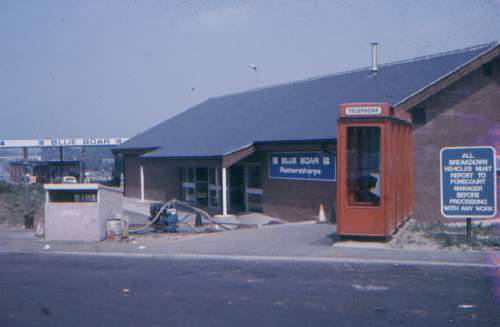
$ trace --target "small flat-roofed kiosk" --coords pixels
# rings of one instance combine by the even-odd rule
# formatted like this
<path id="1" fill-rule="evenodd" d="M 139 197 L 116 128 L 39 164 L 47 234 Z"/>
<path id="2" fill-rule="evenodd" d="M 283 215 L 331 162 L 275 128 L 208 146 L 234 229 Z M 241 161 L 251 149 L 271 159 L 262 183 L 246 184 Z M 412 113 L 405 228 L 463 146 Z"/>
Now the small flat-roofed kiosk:
<path id="1" fill-rule="evenodd" d="M 123 203 L 121 189 L 109 187 L 98 184 L 45 184 L 44 187 L 46 197 L 45 208 L 45 237 L 47 240 L 68 241 L 100 241 L 104 239 L 106 235 L 106 220 L 123 216 Z"/>
<path id="2" fill-rule="evenodd" d="M 337 215 L 337 232 L 341 238 L 357 238 L 362 237 L 388 239 L 403 221 L 408 218 L 412 210 L 412 139 L 411 118 L 406 112 L 395 109 L 384 103 L 349 103 L 340 105 L 338 124 L 338 146 Z"/>

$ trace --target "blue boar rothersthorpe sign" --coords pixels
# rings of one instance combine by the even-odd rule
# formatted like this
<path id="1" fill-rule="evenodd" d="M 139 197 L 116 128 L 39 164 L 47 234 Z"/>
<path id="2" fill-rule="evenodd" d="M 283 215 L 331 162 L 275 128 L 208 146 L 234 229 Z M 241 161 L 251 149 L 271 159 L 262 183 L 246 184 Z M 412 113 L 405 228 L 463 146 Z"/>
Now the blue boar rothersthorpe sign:
<path id="1" fill-rule="evenodd" d="M 457 147 L 443 148 L 440 153 L 441 185 L 441 212 L 444 217 L 451 218 L 488 218 L 495 217 L 497 211 L 496 168 L 496 157 L 495 148 L 485 146 L 483 147 Z"/>
<path id="2" fill-rule="evenodd" d="M 281 152 L 277 153 L 270 153 L 268 165 L 269 167 L 269 178 L 286 179 L 312 180 L 315 181 L 335 181 L 336 177 L 336 169 L 335 156 L 327 153 L 319 152 Z"/>

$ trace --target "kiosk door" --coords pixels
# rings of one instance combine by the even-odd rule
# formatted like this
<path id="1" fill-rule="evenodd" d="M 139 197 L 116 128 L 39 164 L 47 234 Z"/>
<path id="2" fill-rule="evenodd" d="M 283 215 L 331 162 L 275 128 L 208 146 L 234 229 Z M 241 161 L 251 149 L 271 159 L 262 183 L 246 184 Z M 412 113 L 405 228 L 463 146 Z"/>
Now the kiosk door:
<path id="1" fill-rule="evenodd" d="M 341 170 L 339 182 L 345 183 L 340 199 L 344 204 L 340 213 L 343 217 L 342 222 L 338 227 L 343 235 L 350 235 L 380 236 L 385 234 L 385 228 L 383 220 L 384 214 L 382 206 L 383 176 L 382 162 L 384 158 L 382 155 L 384 146 L 382 140 L 385 134 L 383 124 L 367 124 L 359 123 L 347 125 L 343 130 L 345 151 L 343 155 L 339 156 Z"/>

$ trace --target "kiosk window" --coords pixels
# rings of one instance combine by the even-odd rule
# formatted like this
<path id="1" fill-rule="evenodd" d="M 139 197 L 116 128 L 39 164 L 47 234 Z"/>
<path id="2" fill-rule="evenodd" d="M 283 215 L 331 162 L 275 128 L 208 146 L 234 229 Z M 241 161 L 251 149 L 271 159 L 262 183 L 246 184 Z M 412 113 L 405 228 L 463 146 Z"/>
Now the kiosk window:
<path id="1" fill-rule="evenodd" d="M 80 202 L 78 203 L 87 202 L 97 202 L 97 191 L 95 190 L 90 191 L 82 190 L 75 191 L 71 190 L 50 190 L 49 193 L 50 202 L 57 202 L 61 203 L 74 202 Z"/>
<path id="2" fill-rule="evenodd" d="M 347 127 L 347 178 L 348 202 L 352 205 L 367 205 L 378 206 L 380 203 L 380 127 Z"/>

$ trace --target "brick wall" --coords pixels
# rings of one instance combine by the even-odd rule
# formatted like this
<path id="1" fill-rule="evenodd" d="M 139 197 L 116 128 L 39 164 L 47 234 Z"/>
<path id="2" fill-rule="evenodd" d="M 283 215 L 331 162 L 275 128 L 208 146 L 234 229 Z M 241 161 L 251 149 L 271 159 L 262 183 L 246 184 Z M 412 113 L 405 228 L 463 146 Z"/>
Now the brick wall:
<path id="1" fill-rule="evenodd" d="M 493 77 L 484 76 L 482 67 L 428 99 L 419 106 L 426 109 L 426 125 L 414 126 L 414 208 L 415 218 L 420 221 L 430 221 L 444 219 L 440 214 L 439 153 L 441 148 L 449 146 L 463 146 L 492 145 L 500 154 L 500 60 L 496 59 L 493 63 Z"/>
<path id="2" fill-rule="evenodd" d="M 136 155 L 128 154 L 124 156 L 124 164 L 125 184 L 124 188 L 125 196 L 129 197 L 140 198 L 141 194 L 140 183 L 140 166 L 143 165 L 144 173 L 145 195 L 145 199 L 162 201 L 181 197 L 180 180 L 180 173 L 179 168 L 168 164 L 165 160 L 157 159 L 146 159 L 140 158 Z"/>
<path id="3" fill-rule="evenodd" d="M 176 167 L 168 165 L 168 164 L 165 160 L 157 159 L 145 160 L 143 164 L 144 168 L 145 192 L 145 198 L 149 200 L 169 200 L 173 198 L 181 199 L 181 192 L 180 169 Z"/>
<path id="4" fill-rule="evenodd" d="M 263 210 L 264 214 L 290 221 L 301 221 L 317 219 L 320 203 L 324 204 L 327 218 L 331 221 L 335 221 L 336 186 L 335 182 L 292 180 L 270 179 L 268 175 L 268 152 L 321 151 L 325 147 L 315 144 L 276 145 L 259 146 L 257 153 L 246 159 L 240 162 L 258 162 L 262 164 L 263 172 Z M 335 144 L 329 143 L 326 148 L 330 151 L 335 151 Z"/>
<path id="5" fill-rule="evenodd" d="M 302 221 L 306 220 L 317 219 L 320 204 L 323 203 L 325 207 L 325 212 L 327 217 L 330 221 L 334 221 L 336 194 L 336 183 L 334 182 L 285 180 L 273 179 L 269 179 L 266 174 L 264 180 L 263 209 L 265 214 L 290 221 Z"/>
<path id="6" fill-rule="evenodd" d="M 140 190 L 140 174 L 139 170 L 140 164 L 140 160 L 137 155 L 125 154 L 123 157 L 124 184 L 124 194 L 126 197 L 139 198 L 141 197 Z"/>

